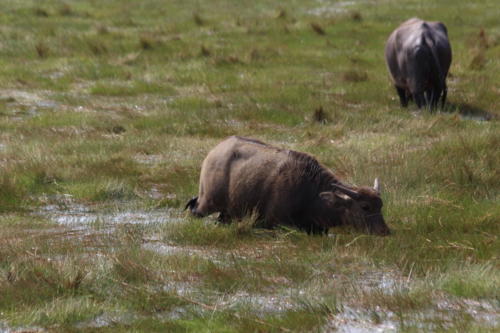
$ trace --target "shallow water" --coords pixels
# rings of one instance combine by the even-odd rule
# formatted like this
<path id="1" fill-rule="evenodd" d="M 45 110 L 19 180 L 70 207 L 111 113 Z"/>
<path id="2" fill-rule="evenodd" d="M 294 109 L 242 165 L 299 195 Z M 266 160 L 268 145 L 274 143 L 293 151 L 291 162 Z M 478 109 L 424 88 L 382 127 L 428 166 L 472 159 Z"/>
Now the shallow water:
<path id="1" fill-rule="evenodd" d="M 59 205 L 46 205 L 37 213 L 60 225 L 68 227 L 68 237 L 97 234 L 103 232 L 114 232 L 116 226 L 127 224 L 138 224 L 143 225 L 162 224 L 183 221 L 182 212 L 172 209 L 145 211 L 138 210 L 98 212 L 87 206 L 73 203 L 70 198 L 60 198 Z M 203 302 L 220 309 L 247 309 L 259 316 L 299 309 L 305 305 L 301 300 L 316 299 L 322 300 L 321 291 L 296 288 L 274 290 L 266 294 L 241 291 L 230 293 L 212 293 L 204 289 L 197 281 L 169 281 L 162 289 L 196 301 L 201 297 Z M 456 320 L 456 316 L 464 313 L 469 315 L 478 323 L 487 327 L 498 327 L 500 323 L 499 307 L 486 301 L 465 300 L 456 298 L 437 300 L 426 309 L 405 314 L 404 323 L 425 330 L 437 328 L 436 323 L 440 325 L 452 325 Z M 395 313 L 379 308 L 371 309 L 359 308 L 347 298 L 339 307 L 340 312 L 332 316 L 328 323 L 322 328 L 326 331 L 351 332 L 391 332 L 401 330 L 402 320 Z M 410 281 L 396 272 L 370 270 L 356 274 L 353 281 L 353 276 L 333 275 L 332 279 L 339 283 L 350 282 L 346 287 L 353 288 L 355 292 L 363 292 L 378 291 L 390 295 L 410 287 Z M 231 265 L 231 257 L 236 255 L 244 261 L 247 253 L 233 253 L 229 251 L 199 247 L 174 245 L 152 234 L 143 245 L 143 248 L 164 255 L 178 255 L 197 256 L 207 259 L 220 266 Z M 93 319 L 78 323 L 77 328 L 96 328 L 110 326 L 117 323 L 126 323 L 131 316 L 119 313 L 104 313 Z M 181 307 L 158 315 L 167 320 L 186 318 L 189 309 Z M 17 331 L 0 323 L 0 333 Z M 55 233 L 62 231 L 54 229 Z"/>
<path id="2" fill-rule="evenodd" d="M 487 113 L 482 114 L 464 113 L 460 113 L 459 115 L 461 119 L 466 120 L 472 120 L 478 122 L 485 122 L 489 121 L 493 119 L 493 117 L 491 114 Z"/>
<path id="3" fill-rule="evenodd" d="M 36 327 L 21 327 L 13 328 L 1 322 L 0 323 L 0 333 L 33 333 L 46 332 L 46 330 L 42 328 Z"/>
<path id="4" fill-rule="evenodd" d="M 348 11 L 348 8 L 354 5 L 360 1 L 333 1 L 319 0 L 320 6 L 309 10 L 306 13 L 317 16 L 328 16 L 340 13 L 344 13 Z"/>
<path id="5" fill-rule="evenodd" d="M 230 295 L 226 295 L 219 300 L 216 306 L 222 306 L 229 309 L 243 306 L 251 309 L 257 313 L 263 315 L 282 312 L 293 309 L 298 307 L 290 295 L 276 294 L 269 294 L 265 295 L 261 294 L 253 294 L 245 292 L 240 292 Z"/>
<path id="6" fill-rule="evenodd" d="M 30 117 L 38 115 L 38 109 L 55 109 L 61 106 L 57 102 L 40 96 L 40 95 L 30 92 L 18 90 L 0 90 L 0 101 L 6 102 L 9 106 L 10 114 L 16 119 L 22 119 L 24 115 Z"/>
<path id="7" fill-rule="evenodd" d="M 360 333 L 381 332 L 394 332 L 398 330 L 398 323 L 393 319 L 394 314 L 390 312 L 384 312 L 384 318 L 378 318 L 375 320 L 374 316 L 368 310 L 357 309 L 345 306 L 342 311 L 333 318 L 327 325 L 326 329 L 334 329 L 338 332 Z"/>
<path id="8" fill-rule="evenodd" d="M 206 249 L 184 246 L 178 246 L 167 244 L 160 242 L 149 241 L 143 244 L 143 248 L 163 255 L 167 255 L 182 254 L 191 256 L 196 255 L 200 257 L 206 258 L 210 258 L 214 263 L 221 263 L 215 258 L 220 254 L 215 251 L 210 251 Z"/>
<path id="9" fill-rule="evenodd" d="M 121 224 L 141 224 L 143 225 L 158 224 L 181 221 L 182 219 L 179 213 L 175 210 L 171 209 L 148 211 L 132 210 L 128 211 L 96 212 L 87 206 L 79 204 L 69 204 L 62 207 L 58 205 L 49 205 L 42 207 L 38 215 L 43 216 L 60 225 L 76 228 L 89 228 L 94 225 L 111 226 Z"/>
<path id="10" fill-rule="evenodd" d="M 378 307 L 372 310 L 353 308 L 348 306 L 344 306 L 342 311 L 333 317 L 335 318 L 327 324 L 326 331 L 334 329 L 339 332 L 359 333 L 378 332 L 391 332 L 400 331 L 402 327 L 414 327 L 423 331 L 428 331 L 441 330 L 445 327 L 452 328 L 457 316 L 461 316 L 464 312 L 472 316 L 473 321 L 486 328 L 498 328 L 500 325 L 500 309 L 487 301 L 465 300 L 443 300 L 435 304 L 429 304 L 429 308 L 421 311 L 409 312 L 405 313 L 403 318 L 399 317 L 395 312 L 383 310 Z"/>
<path id="11" fill-rule="evenodd" d="M 102 328 L 111 326 L 115 324 L 131 324 L 134 320 L 138 319 L 138 315 L 131 313 L 104 313 L 94 318 L 89 320 L 83 321 L 74 326 L 79 329 L 90 328 Z"/>

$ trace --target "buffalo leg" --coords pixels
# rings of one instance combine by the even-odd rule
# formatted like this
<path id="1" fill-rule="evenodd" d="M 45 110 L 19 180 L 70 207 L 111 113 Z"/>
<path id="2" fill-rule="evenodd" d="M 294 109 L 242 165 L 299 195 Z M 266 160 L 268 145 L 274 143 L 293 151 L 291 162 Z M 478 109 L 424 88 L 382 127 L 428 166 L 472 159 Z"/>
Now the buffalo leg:
<path id="1" fill-rule="evenodd" d="M 417 104 L 418 109 L 423 108 L 421 107 L 425 105 L 425 100 L 424 93 L 417 93 L 415 94 L 414 95 L 414 99 L 416 104 Z"/>
<path id="2" fill-rule="evenodd" d="M 425 103 L 425 104 L 429 110 L 430 111 L 432 112 L 433 108 L 434 110 L 435 102 L 435 93 L 434 89 L 429 89 L 424 93 Z"/>
<path id="3" fill-rule="evenodd" d="M 408 100 L 406 92 L 406 90 L 397 86 L 395 86 L 396 89 L 399 97 L 400 99 L 400 103 L 402 107 L 407 107 L 408 105 Z"/>
<path id="4" fill-rule="evenodd" d="M 326 235 L 328 231 L 329 230 L 323 227 L 318 226 L 315 224 L 311 224 L 308 229 L 307 232 L 308 234 L 319 235 Z"/>
<path id="5" fill-rule="evenodd" d="M 447 86 L 445 82 L 444 84 L 443 93 L 441 103 L 441 107 L 443 110 L 447 96 Z"/>
<path id="6" fill-rule="evenodd" d="M 229 224 L 231 220 L 230 216 L 225 212 L 223 210 L 219 215 L 217 219 L 218 222 L 222 224 Z"/>
<path id="7" fill-rule="evenodd" d="M 441 90 L 439 87 L 431 90 L 431 99 L 430 97 L 431 105 L 432 109 L 436 109 L 438 106 L 441 95 L 444 91 L 445 90 Z"/>

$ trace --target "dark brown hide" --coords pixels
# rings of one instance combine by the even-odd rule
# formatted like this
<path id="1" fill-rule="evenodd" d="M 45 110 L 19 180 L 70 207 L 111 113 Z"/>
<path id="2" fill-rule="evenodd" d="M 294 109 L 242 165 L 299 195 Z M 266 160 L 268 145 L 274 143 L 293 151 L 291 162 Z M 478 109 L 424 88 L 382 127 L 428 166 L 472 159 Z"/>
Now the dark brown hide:
<path id="1" fill-rule="evenodd" d="M 447 29 L 442 22 L 427 22 L 417 18 L 412 18 L 401 24 L 397 29 L 392 32 L 387 41 L 385 49 L 386 62 L 403 107 L 407 107 L 409 99 L 413 99 L 419 108 L 427 105 L 431 108 L 436 107 L 441 97 L 441 104 L 443 108 L 447 94 L 446 79 L 452 59 L 451 47 L 448 40 Z"/>
<path id="2" fill-rule="evenodd" d="M 186 206 L 195 216 L 203 216 L 219 212 L 222 220 L 240 219 L 246 215 L 253 213 L 269 227 L 281 224 L 293 225 L 312 233 L 326 232 L 330 226 L 349 224 L 361 230 L 382 235 L 390 233 L 381 214 L 382 202 L 377 191 L 371 188 L 358 188 L 342 184 L 336 176 L 313 157 L 304 153 L 276 148 L 256 140 L 233 136 L 223 141 L 210 151 L 202 164 L 198 197 L 191 199 Z"/>

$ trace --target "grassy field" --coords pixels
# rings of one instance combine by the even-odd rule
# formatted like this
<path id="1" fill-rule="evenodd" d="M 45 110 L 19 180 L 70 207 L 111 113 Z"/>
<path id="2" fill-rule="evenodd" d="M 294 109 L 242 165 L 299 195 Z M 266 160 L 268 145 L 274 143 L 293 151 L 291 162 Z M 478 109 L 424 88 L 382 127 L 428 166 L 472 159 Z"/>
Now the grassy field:
<path id="1" fill-rule="evenodd" d="M 500 8 L 497 0 L 425 0 L 338 1 L 316 0 L 271 1 L 119 0 L 3 0 L 0 23 L 0 332 L 22 331 L 77 332 L 133 331 L 138 332 L 276 332 L 385 331 L 492 332 L 500 329 L 500 57 Z M 333 228 L 327 236 L 311 236 L 293 229 L 264 230 L 252 227 L 252 219 L 228 226 L 216 225 L 214 216 L 197 221 L 181 211 L 186 201 L 197 192 L 199 169 L 208 150 L 228 135 L 250 136 L 279 146 L 311 153 L 350 184 L 371 185 L 375 177 L 381 178 L 385 220 L 394 233 L 387 237 L 368 236 Z M 385 67 L 383 51 L 386 38 L 399 23 L 413 16 L 446 23 L 454 54 L 448 82 L 449 104 L 440 113 L 401 108 Z"/>

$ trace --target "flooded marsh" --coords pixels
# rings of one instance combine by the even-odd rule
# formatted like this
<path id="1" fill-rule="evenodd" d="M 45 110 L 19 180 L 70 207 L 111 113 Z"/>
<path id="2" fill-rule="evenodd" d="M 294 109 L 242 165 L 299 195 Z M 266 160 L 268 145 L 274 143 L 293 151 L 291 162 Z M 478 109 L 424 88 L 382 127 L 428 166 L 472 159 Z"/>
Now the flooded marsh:
<path id="1" fill-rule="evenodd" d="M 158 1 L 28 0 L 3 2 L 0 25 L 0 332 L 375 332 L 496 332 L 500 326 L 500 233 L 499 74 L 500 34 L 497 27 L 500 10 L 496 1 L 364 1 L 313 0 L 281 2 L 259 0 L 250 6 L 229 1 Z M 367 236 L 342 227 L 331 228 L 326 236 L 311 235 L 292 228 L 261 229 L 251 217 L 228 225 L 217 223 L 217 216 L 196 219 L 182 208 L 197 192 L 201 164 L 209 150 L 229 135 L 253 137 L 276 146 L 309 153 L 349 184 L 370 185 L 376 176 L 381 180 L 384 218 L 393 233 L 386 237 Z M 400 108 L 383 59 L 383 46 L 390 32 L 404 20 L 414 16 L 446 23 L 453 51 L 447 106 L 437 112 Z"/>

